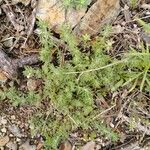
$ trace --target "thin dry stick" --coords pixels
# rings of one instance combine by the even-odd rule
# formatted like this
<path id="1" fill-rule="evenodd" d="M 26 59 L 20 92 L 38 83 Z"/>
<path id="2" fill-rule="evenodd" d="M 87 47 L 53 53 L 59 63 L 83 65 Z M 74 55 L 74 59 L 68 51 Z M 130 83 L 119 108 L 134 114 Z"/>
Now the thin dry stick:
<path id="1" fill-rule="evenodd" d="M 146 16 L 140 18 L 136 18 L 130 21 L 126 22 L 126 24 L 129 23 L 137 21 L 140 19 L 145 19 L 150 18 L 150 15 Z"/>
<path id="2" fill-rule="evenodd" d="M 94 120 L 99 117 L 103 114 L 107 113 L 109 111 L 115 107 L 116 107 L 116 104 L 111 107 L 103 111 L 94 117 L 93 120 Z"/>
<path id="3" fill-rule="evenodd" d="M 28 24 L 27 37 L 25 41 L 24 42 L 23 46 L 24 48 L 28 39 L 31 35 L 33 31 L 36 19 L 37 5 L 38 4 L 35 4 L 35 8 L 34 8 L 30 17 L 29 16 L 30 19 Z"/>

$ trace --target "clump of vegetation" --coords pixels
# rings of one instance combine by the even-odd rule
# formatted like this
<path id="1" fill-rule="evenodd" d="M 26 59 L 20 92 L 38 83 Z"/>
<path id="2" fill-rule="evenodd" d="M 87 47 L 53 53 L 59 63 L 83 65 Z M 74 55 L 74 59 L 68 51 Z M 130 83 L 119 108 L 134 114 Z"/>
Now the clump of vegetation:
<path id="1" fill-rule="evenodd" d="M 139 3 L 139 0 L 130 0 L 129 2 L 132 9 L 133 7 L 133 9 L 137 7 Z"/>
<path id="2" fill-rule="evenodd" d="M 96 114 L 100 112 L 96 105 L 94 103 L 94 98 L 100 94 L 105 94 L 109 91 L 111 91 L 111 86 L 115 83 L 117 79 L 114 81 L 113 77 L 114 68 L 107 68 L 98 72 L 92 71 L 88 73 L 77 73 L 84 70 L 91 69 L 97 67 L 106 65 L 111 62 L 111 58 L 106 53 L 104 50 L 107 46 L 106 42 L 108 29 L 104 32 L 102 37 L 98 37 L 94 43 L 91 52 L 82 52 L 78 47 L 77 39 L 76 39 L 67 25 L 63 26 L 61 33 L 61 39 L 67 43 L 67 47 L 69 52 L 68 59 L 63 60 L 65 52 L 57 48 L 55 51 L 56 55 L 55 59 L 55 63 L 53 63 L 53 52 L 52 50 L 54 45 L 51 41 L 49 35 L 47 28 L 43 23 L 39 25 L 42 32 L 41 37 L 41 42 L 43 45 L 42 49 L 40 52 L 40 58 L 44 63 L 41 70 L 34 70 L 30 67 L 26 68 L 25 75 L 29 77 L 35 76 L 44 79 L 43 99 L 48 98 L 51 102 L 56 113 L 56 117 L 54 114 L 49 115 L 50 120 L 54 120 L 48 124 L 50 131 L 53 127 L 54 131 L 44 133 L 50 134 L 48 139 L 52 141 L 57 143 L 54 148 L 55 150 L 58 143 L 56 139 L 64 138 L 71 131 L 75 129 L 80 128 L 87 130 L 91 128 L 97 127 L 97 130 L 102 131 L 100 132 L 113 140 L 117 140 L 117 134 L 109 131 L 102 123 L 96 120 L 93 123 L 92 119 Z M 105 73 L 109 71 L 111 74 L 111 76 Z M 87 42 L 84 36 L 84 44 Z M 107 88 L 102 87 L 103 85 L 107 85 Z M 105 130 L 101 130 L 102 126 Z M 59 125 L 62 124 L 62 126 Z"/>
<path id="3" fill-rule="evenodd" d="M 58 47 L 51 41 L 50 34 L 45 23 L 40 22 L 39 26 L 41 30 L 40 38 L 42 45 L 40 53 L 40 58 L 43 63 L 42 67 L 37 69 L 30 67 L 26 67 L 24 74 L 27 78 L 35 77 L 43 80 L 43 89 L 37 92 L 30 91 L 27 93 L 20 92 L 13 88 L 3 91 L 0 96 L 3 99 L 7 98 L 17 105 L 24 103 L 28 103 L 39 102 L 43 100 L 48 100 L 51 105 L 45 112 L 35 114 L 35 115 L 30 122 L 33 134 L 40 132 L 46 137 L 45 145 L 49 148 L 56 149 L 61 139 L 67 138 L 70 132 L 78 128 L 88 131 L 89 130 L 94 129 L 95 132 L 105 136 L 111 140 L 116 141 L 118 138 L 118 134 L 113 132 L 110 128 L 105 126 L 99 119 L 94 117 L 103 111 L 96 106 L 95 100 L 97 97 L 106 96 L 107 94 L 115 91 L 122 87 L 125 87 L 130 91 L 137 87 L 145 91 L 150 88 L 150 75 L 149 71 L 150 67 L 150 56 L 149 49 L 145 49 L 144 46 L 138 50 L 131 48 L 129 52 L 120 56 L 119 59 L 113 58 L 107 53 L 108 46 L 107 42 L 109 37 L 110 27 L 107 27 L 101 35 L 92 40 L 90 40 L 89 36 L 85 35 L 80 39 L 81 45 L 78 44 L 78 39 L 71 32 L 70 28 L 66 25 L 63 26 L 60 36 L 62 40 L 66 43 L 67 47 L 66 49 L 61 49 Z"/>

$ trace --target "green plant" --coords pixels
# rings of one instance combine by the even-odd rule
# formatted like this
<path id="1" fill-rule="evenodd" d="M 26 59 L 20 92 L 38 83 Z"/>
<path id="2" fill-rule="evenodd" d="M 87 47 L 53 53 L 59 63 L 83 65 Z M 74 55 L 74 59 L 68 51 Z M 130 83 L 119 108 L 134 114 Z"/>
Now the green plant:
<path id="1" fill-rule="evenodd" d="M 126 54 L 126 56 L 129 60 L 127 64 L 128 69 L 129 68 L 127 72 L 125 72 L 126 76 L 127 78 L 128 76 L 128 81 L 124 83 L 124 85 L 128 84 L 130 82 L 134 81 L 133 87 L 132 88 L 136 87 L 138 84 L 140 87 L 140 91 L 142 91 L 145 85 L 146 86 L 150 86 L 150 76 L 149 72 L 150 66 L 150 54 L 149 50 L 147 50 L 143 48 L 141 52 L 138 52 L 134 49 L 132 47 L 130 52 Z"/>
<path id="2" fill-rule="evenodd" d="M 25 72 L 25 75 L 28 77 L 35 76 L 43 79 L 44 84 L 43 93 L 43 99 L 48 98 L 52 104 L 55 111 L 57 115 L 55 117 L 53 114 L 49 115 L 49 119 L 53 116 L 52 122 L 46 121 L 46 129 L 45 133 L 48 140 L 51 140 L 51 145 L 54 150 L 60 140 L 60 139 L 66 137 L 69 133 L 69 131 L 72 131 L 78 128 L 86 129 L 87 130 L 91 127 L 91 117 L 100 112 L 97 107 L 94 103 L 94 98 L 98 91 L 105 95 L 107 92 L 111 91 L 111 87 L 119 80 L 119 76 L 116 76 L 116 79 L 114 81 L 114 73 L 115 69 L 109 67 L 104 70 L 101 70 L 101 72 L 91 72 L 87 74 L 69 74 L 69 72 L 76 72 L 88 69 L 95 67 L 103 66 L 108 64 L 113 60 L 108 56 L 104 50 L 107 46 L 107 34 L 108 30 L 105 30 L 102 37 L 98 37 L 93 45 L 91 52 L 81 52 L 78 46 L 77 40 L 75 36 L 71 32 L 70 28 L 65 25 L 62 27 L 61 36 L 62 40 L 67 43 L 69 53 L 68 59 L 62 62 L 62 58 L 64 54 L 63 50 L 58 49 L 55 51 L 56 55 L 55 59 L 55 63 L 53 63 L 53 55 L 51 50 L 54 45 L 50 41 L 49 35 L 47 29 L 45 25 L 40 23 L 40 28 L 42 32 L 41 37 L 42 48 L 40 52 L 40 58 L 44 63 L 41 70 L 34 70 L 28 67 Z M 117 135 L 112 132 L 109 132 L 109 129 L 99 122 L 99 125 L 102 130 L 98 131 L 111 139 L 117 139 Z M 54 129 L 54 133 L 47 131 L 52 128 Z M 63 116 L 60 120 L 58 116 Z M 104 84 L 107 88 L 103 88 Z M 107 72 L 111 73 L 108 76 Z M 57 142 L 54 140 L 57 139 Z M 63 126 L 59 125 L 63 124 Z"/>
<path id="3" fill-rule="evenodd" d="M 131 8 L 136 8 L 138 5 L 139 0 L 131 0 L 129 1 Z"/>
<path id="4" fill-rule="evenodd" d="M 114 141 L 118 139 L 118 135 L 112 131 L 109 127 L 107 127 L 96 118 L 95 117 L 103 111 L 95 103 L 96 97 L 105 96 L 109 93 L 116 91 L 121 87 L 125 87 L 130 91 L 137 87 L 142 91 L 150 88 L 150 56 L 149 49 L 143 46 L 138 50 L 131 48 L 128 52 L 121 55 L 119 59 L 113 58 L 107 52 L 109 36 L 111 28 L 108 26 L 100 36 L 96 37 L 93 41 L 86 34 L 79 39 L 73 35 L 68 25 L 63 25 L 60 36 L 63 41 L 67 45 L 66 49 L 60 49 L 51 41 L 50 34 L 46 24 L 47 23 L 39 22 L 39 27 L 41 31 L 40 40 L 42 45 L 40 53 L 39 51 L 41 61 L 43 62 L 42 68 L 35 69 L 31 67 L 26 67 L 24 74 L 27 78 L 34 77 L 42 79 L 44 85 L 41 91 L 24 93 L 14 88 L 2 91 L 0 98 L 3 99 L 9 98 L 12 102 L 17 102 L 17 104 L 23 104 L 21 102 L 32 103 L 32 101 L 39 102 L 42 100 L 48 100 L 52 108 L 35 115 L 30 121 L 33 133 L 41 132 L 46 138 L 45 146 L 49 148 L 57 149 L 57 146 L 61 139 L 66 138 L 70 132 L 78 128 L 88 131 L 92 128 L 96 132 L 105 136 Z M 83 46 L 79 45 L 78 41 L 85 44 Z"/>
<path id="5" fill-rule="evenodd" d="M 144 31 L 148 33 L 149 35 L 150 33 L 150 24 L 147 23 L 140 19 L 137 19 L 138 23 L 143 27 Z"/>
<path id="6" fill-rule="evenodd" d="M 130 83 L 130 82 L 134 82 L 134 83 L 130 90 L 132 90 L 137 86 L 139 85 L 140 87 L 140 91 L 142 91 L 145 86 L 145 90 L 148 89 L 146 90 L 150 89 L 150 71 L 149 73 L 150 67 L 150 50 L 148 45 L 144 46 L 144 44 L 141 44 L 141 49 L 137 50 L 131 47 L 129 52 L 125 54 L 125 58 L 129 59 L 128 60 L 128 61 L 125 65 L 128 69 L 129 70 L 124 72 L 124 73 L 127 78 L 125 78 L 129 81 L 127 81 L 122 85 L 126 85 Z M 142 25 L 143 28 L 148 35 L 150 32 L 150 25 L 139 19 L 138 20 L 139 24 Z"/>
<path id="7" fill-rule="evenodd" d="M 10 101 L 13 105 L 14 106 L 16 106 L 26 104 L 34 104 L 36 105 L 41 99 L 41 97 L 39 93 L 35 93 L 34 91 L 31 91 L 27 93 L 24 93 L 18 90 L 14 87 L 10 87 L 9 89 L 1 90 L 0 93 L 0 98 L 1 100 L 5 99 L 9 99 Z"/>

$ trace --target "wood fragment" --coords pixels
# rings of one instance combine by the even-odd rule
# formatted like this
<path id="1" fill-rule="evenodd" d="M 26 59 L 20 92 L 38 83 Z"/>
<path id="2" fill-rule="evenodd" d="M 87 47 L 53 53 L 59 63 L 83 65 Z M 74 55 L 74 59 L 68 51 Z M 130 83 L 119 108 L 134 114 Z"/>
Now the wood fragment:
<path id="1" fill-rule="evenodd" d="M 32 54 L 31 56 L 27 56 L 19 59 L 16 59 L 12 61 L 14 65 L 15 63 L 18 68 L 22 68 L 26 65 L 30 65 L 38 63 L 40 60 L 37 54 Z"/>
<path id="2" fill-rule="evenodd" d="M 24 42 L 23 46 L 21 47 L 25 47 L 26 43 L 28 39 L 31 35 L 33 32 L 34 27 L 36 19 L 37 3 L 37 0 L 36 3 L 33 5 L 35 5 L 33 10 L 29 18 L 28 24 L 27 27 L 27 37 L 25 41 Z"/>
<path id="3" fill-rule="evenodd" d="M 40 60 L 37 54 L 32 54 L 34 55 L 24 57 L 19 59 L 14 59 L 14 60 L 10 58 L 0 49 L 0 69 L 4 71 L 3 72 L 7 75 L 6 76 L 11 79 L 13 78 L 17 78 L 18 70 L 20 68 L 24 67 L 26 65 L 30 65 L 38 63 Z"/>
<path id="4" fill-rule="evenodd" d="M 124 14 L 125 20 L 126 22 L 130 22 L 131 21 L 131 17 L 130 13 L 129 8 L 126 4 L 124 7 Z"/>
<path id="5" fill-rule="evenodd" d="M 4 71 L 8 78 L 15 78 L 17 74 L 17 66 L 13 64 L 11 59 L 0 49 L 0 68 Z"/>

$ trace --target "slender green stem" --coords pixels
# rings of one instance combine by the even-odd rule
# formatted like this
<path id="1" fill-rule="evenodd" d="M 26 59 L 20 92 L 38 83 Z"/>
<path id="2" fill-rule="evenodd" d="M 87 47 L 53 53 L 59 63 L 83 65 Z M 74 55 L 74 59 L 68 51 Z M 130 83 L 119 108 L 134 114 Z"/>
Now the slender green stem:
<path id="1" fill-rule="evenodd" d="M 92 72 L 95 71 L 97 71 L 111 67 L 117 65 L 121 63 L 127 62 L 128 59 L 124 59 L 107 65 L 105 66 L 93 69 L 86 70 L 84 71 L 70 72 L 64 73 L 67 74 L 77 74 L 82 73 L 80 74 Z"/>

